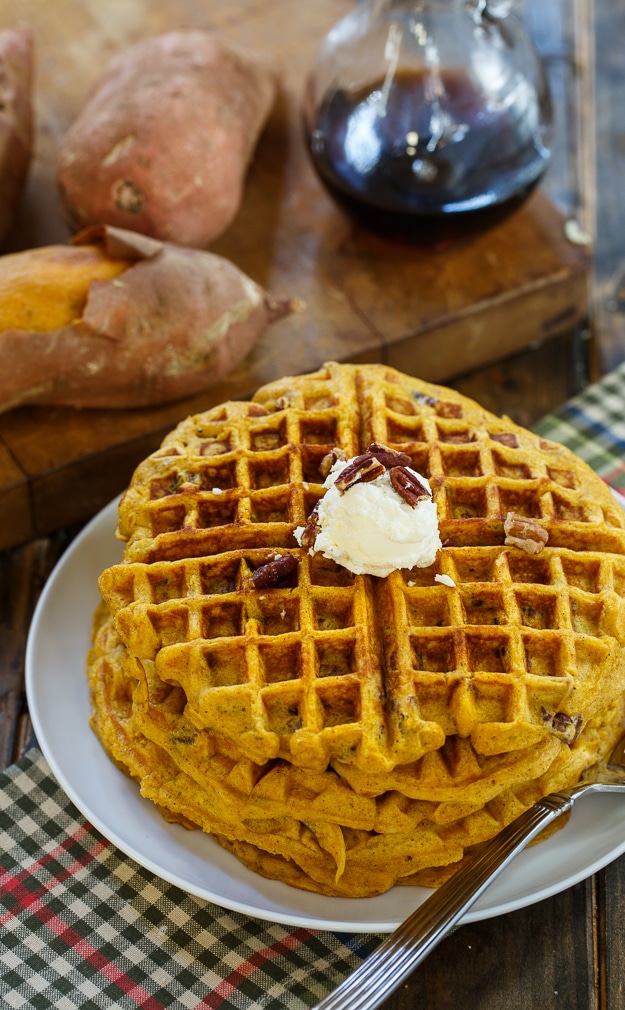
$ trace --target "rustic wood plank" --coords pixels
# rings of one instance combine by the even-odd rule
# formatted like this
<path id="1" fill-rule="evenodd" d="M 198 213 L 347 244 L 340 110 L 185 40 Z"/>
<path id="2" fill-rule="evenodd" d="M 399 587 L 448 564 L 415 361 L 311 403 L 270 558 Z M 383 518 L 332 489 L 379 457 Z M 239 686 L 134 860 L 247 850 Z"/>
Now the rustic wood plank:
<path id="1" fill-rule="evenodd" d="M 566 400 L 580 391 L 587 381 L 591 343 L 587 331 L 581 331 L 540 345 L 532 350 L 512 357 L 490 367 L 459 378 L 452 384 L 461 392 L 475 399 L 494 413 L 507 416 L 526 427 L 531 427 L 541 418 L 558 407 Z"/>
<path id="2" fill-rule="evenodd" d="M 32 510 L 28 484 L 22 467 L 18 465 L 7 446 L 0 444 L 0 550 L 31 539 L 35 534 Z"/>
<path id="3" fill-rule="evenodd" d="M 625 1004 L 625 975 L 623 971 L 625 960 L 625 936 L 623 930 L 623 909 L 625 905 L 625 857 L 621 857 L 602 871 L 598 878 L 600 891 L 600 913 L 598 919 L 598 942 L 597 965 L 599 978 L 604 994 L 600 1010 L 620 1010 Z"/>
<path id="4" fill-rule="evenodd" d="M 36 408 L 16 411 L 0 420 L 0 435 L 21 459 L 29 477 L 30 504 L 16 506 L 17 518 L 5 528 L 9 546 L 33 536 L 43 536 L 69 523 L 84 521 L 98 511 L 127 486 L 135 466 L 160 444 L 163 437 L 181 418 L 218 402 L 241 395 L 235 375 L 209 395 L 201 395 L 183 403 L 149 411 L 91 412 Z M 529 426 L 579 390 L 589 367 L 581 362 L 581 375 L 573 369 L 579 335 L 573 334 L 552 340 L 490 367 L 454 380 L 452 384 L 496 413 L 506 413 L 519 423 Z M 45 414 L 46 440 L 32 439 L 32 418 L 37 413 Z M 19 525 L 29 520 L 32 506 L 32 527 Z M 23 481 L 21 489 L 24 497 L 27 490 Z"/>
<path id="5" fill-rule="evenodd" d="M 352 0 L 330 0 L 303 6 L 290 0 L 215 2 L 206 10 L 187 0 L 114 6 L 104 19 L 96 0 L 59 0 L 52 12 L 35 0 L 4 0 L 3 20 L 29 19 L 35 31 L 38 55 L 37 99 L 38 149 L 20 218 L 7 248 L 20 248 L 68 239 L 55 189 L 55 160 L 60 140 L 110 56 L 139 37 L 183 24 L 218 28 L 230 40 L 266 55 L 277 68 L 282 90 L 251 167 L 240 212 L 230 228 L 211 246 L 276 294 L 294 295 L 306 304 L 305 310 L 273 326 L 225 381 L 200 396 L 155 410 L 110 412 L 25 408 L 0 418 L 0 446 L 19 473 L 4 480 L 0 464 L 0 505 L 7 513 L 4 547 L 89 516 L 124 486 L 137 463 L 181 417 L 226 399 L 250 396 L 259 385 L 282 374 L 310 371 L 327 359 L 385 362 L 424 378 L 445 381 L 572 329 L 586 314 L 589 250 L 566 241 L 563 230 L 565 216 L 539 192 L 515 216 L 486 235 L 433 251 L 377 238 L 350 224 L 325 193 L 314 174 L 303 143 L 299 107 L 304 80 L 319 41 L 338 17 L 352 8 Z M 72 24 L 72 45 L 57 26 L 66 22 Z"/>
<path id="6" fill-rule="evenodd" d="M 0 553 L 0 766 L 10 765 L 33 741 L 25 694 L 25 650 L 32 616 L 39 596 L 54 566 L 78 530 L 74 528 L 58 533 L 50 539 L 33 540 L 24 546 Z"/>
<path id="7" fill-rule="evenodd" d="M 455 1010 L 459 1007 L 474 1007 L 480 1010 L 529 1010 L 535 1008 L 556 1008 L 570 1010 L 603 1010 L 598 1002 L 592 965 L 592 939 L 588 925 L 593 901 L 591 881 L 586 881 L 536 905 L 477 923 L 462 926 L 440 944 L 399 990 L 385 1001 L 383 1010 Z"/>

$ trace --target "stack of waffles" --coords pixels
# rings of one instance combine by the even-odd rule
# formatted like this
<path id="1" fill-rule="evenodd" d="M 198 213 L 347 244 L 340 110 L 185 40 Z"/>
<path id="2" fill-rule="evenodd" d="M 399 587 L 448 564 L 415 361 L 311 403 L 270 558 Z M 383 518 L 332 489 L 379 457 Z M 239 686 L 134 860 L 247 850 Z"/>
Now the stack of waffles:
<path id="1" fill-rule="evenodd" d="M 625 679 L 625 514 L 597 476 L 570 452 L 490 413 L 454 391 L 430 385 L 383 366 L 328 364 L 315 374 L 282 379 L 260 389 L 250 402 L 230 402 L 185 420 L 137 470 L 119 508 L 118 536 L 125 542 L 123 562 L 103 572 L 88 668 L 93 704 L 92 724 L 109 755 L 172 822 L 203 829 L 255 871 L 302 888 L 347 898 L 380 893 L 397 884 L 438 884 L 477 846 L 543 795 L 577 781 L 588 767 L 603 759 L 622 732 Z M 351 458 L 374 442 L 405 453 L 432 487 L 443 546 L 431 567 L 395 571 L 385 578 L 358 575 L 298 545 L 294 535 L 323 495 L 328 456 L 337 448 Z"/>

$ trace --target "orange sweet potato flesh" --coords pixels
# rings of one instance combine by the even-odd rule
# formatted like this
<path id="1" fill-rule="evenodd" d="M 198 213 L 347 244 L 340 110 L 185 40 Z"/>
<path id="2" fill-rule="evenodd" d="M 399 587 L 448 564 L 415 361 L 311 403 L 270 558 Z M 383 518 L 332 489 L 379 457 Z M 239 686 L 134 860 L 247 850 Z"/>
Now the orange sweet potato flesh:
<path id="1" fill-rule="evenodd" d="M 118 275 L 129 267 L 131 260 L 110 258 L 102 246 L 51 246 L 4 256 L 0 261 L 0 333 L 11 330 L 28 330 L 49 332 L 73 323 L 82 318 L 88 298 L 91 283 L 96 280 L 107 281 Z"/>
<path id="2" fill-rule="evenodd" d="M 15 219 L 30 164 L 33 138 L 33 116 L 31 95 L 33 71 L 33 42 L 31 32 L 25 26 L 0 30 L 0 243 L 4 241 Z"/>
<path id="3" fill-rule="evenodd" d="M 273 74 L 255 57 L 228 45 L 210 31 L 180 30 L 149 38 L 125 50 L 112 60 L 88 101 L 61 142 L 58 165 L 59 191 L 69 225 L 76 228 L 94 224 L 109 224 L 187 246 L 205 247 L 230 224 L 239 209 L 247 171 L 261 131 L 275 99 L 276 83 Z"/>
<path id="4" fill-rule="evenodd" d="M 212 253 L 165 243 L 118 228 L 89 228 L 76 237 L 72 246 L 51 246 L 0 257 L 0 413 L 26 403 L 118 408 L 159 404 L 195 394 L 219 380 L 245 356 L 268 325 L 297 307 L 291 300 L 273 298 L 231 262 Z"/>

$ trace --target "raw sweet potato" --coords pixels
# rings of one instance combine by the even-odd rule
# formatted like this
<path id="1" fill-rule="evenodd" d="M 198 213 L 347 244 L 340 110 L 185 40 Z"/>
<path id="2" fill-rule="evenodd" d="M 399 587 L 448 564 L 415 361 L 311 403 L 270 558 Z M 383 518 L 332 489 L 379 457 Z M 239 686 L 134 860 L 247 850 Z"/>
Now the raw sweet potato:
<path id="1" fill-rule="evenodd" d="M 58 167 L 59 192 L 70 225 L 110 224 L 183 245 L 203 248 L 229 225 L 239 209 L 247 169 L 276 94 L 274 77 L 260 61 L 223 43 L 214 33 L 196 30 L 181 30 L 143 40 L 113 59 L 84 108 L 61 142 Z"/>
<path id="2" fill-rule="evenodd" d="M 33 117 L 31 96 L 33 69 L 33 42 L 31 32 L 25 27 L 0 30 L 0 244 L 4 240 L 14 220 L 30 165 L 33 135 Z"/>
<path id="3" fill-rule="evenodd" d="M 209 252 L 176 246 L 117 228 L 91 228 L 76 236 L 72 246 L 50 246 L 0 257 L 0 413 L 24 403 L 68 405 L 83 407 L 127 407 L 157 404 L 195 394 L 223 377 L 246 354 L 269 323 L 293 310 L 294 303 L 286 299 L 274 299 L 229 261 Z"/>

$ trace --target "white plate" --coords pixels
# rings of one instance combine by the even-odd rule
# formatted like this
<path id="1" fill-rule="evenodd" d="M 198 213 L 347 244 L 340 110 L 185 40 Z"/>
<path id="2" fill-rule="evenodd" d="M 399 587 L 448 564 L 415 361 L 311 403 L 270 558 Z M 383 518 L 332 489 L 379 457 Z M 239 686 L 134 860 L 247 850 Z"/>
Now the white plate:
<path id="1" fill-rule="evenodd" d="M 85 667 L 93 611 L 98 601 L 97 579 L 102 570 L 121 559 L 121 545 L 114 538 L 118 502 L 113 502 L 91 521 L 65 552 L 47 583 L 33 617 L 26 654 L 26 681 L 28 700 L 37 740 L 58 782 L 86 818 L 126 854 L 157 875 L 191 893 L 224 907 L 271 921 L 298 926 L 363 933 L 392 931 L 430 892 L 425 888 L 397 887 L 382 896 L 359 899 L 330 898 L 301 891 L 254 875 L 204 833 L 165 823 L 151 802 L 141 797 L 135 784 L 116 768 L 106 756 L 88 724 L 90 709 Z M 575 805 L 569 824 L 543 843 L 522 852 L 465 916 L 463 922 L 477 921 L 517 909 L 546 898 L 591 875 L 625 851 L 625 800 L 610 795 L 593 795 Z"/>

